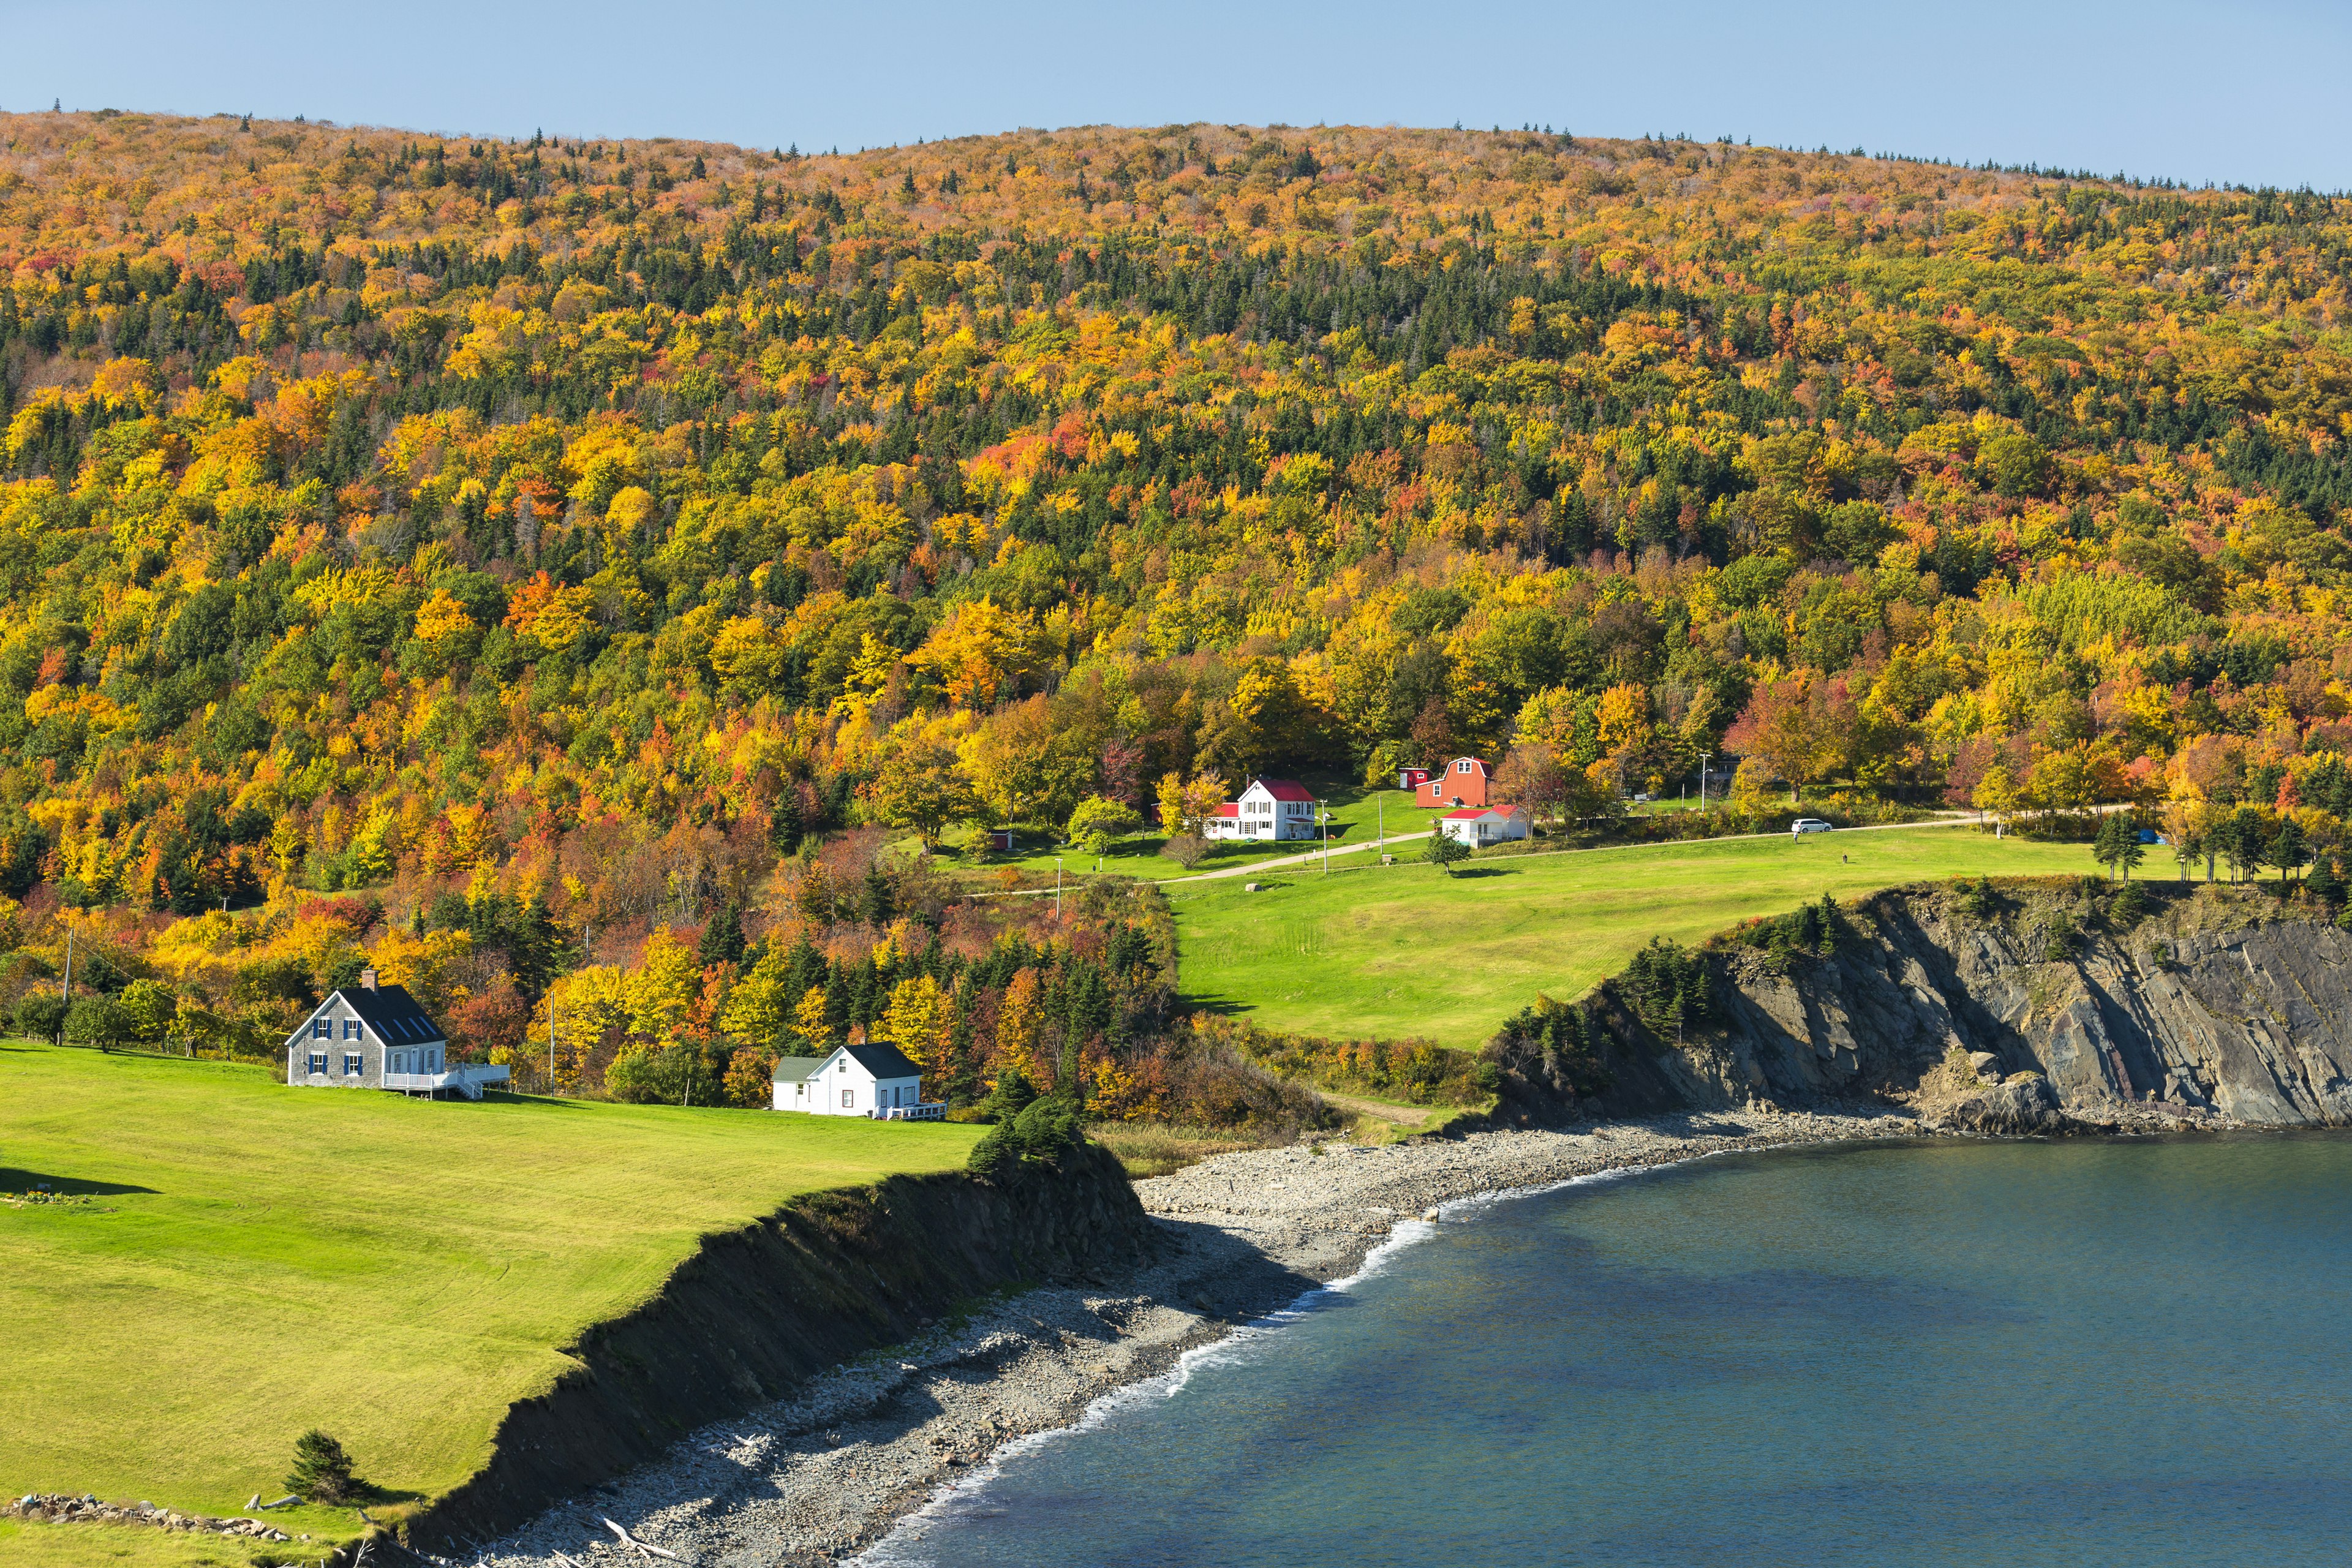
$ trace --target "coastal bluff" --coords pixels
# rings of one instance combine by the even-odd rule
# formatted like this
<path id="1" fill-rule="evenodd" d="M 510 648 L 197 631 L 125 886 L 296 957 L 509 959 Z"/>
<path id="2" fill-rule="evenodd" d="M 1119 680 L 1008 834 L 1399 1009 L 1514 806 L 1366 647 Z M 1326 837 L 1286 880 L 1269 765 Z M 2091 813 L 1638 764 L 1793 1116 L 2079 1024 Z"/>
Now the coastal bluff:
<path id="1" fill-rule="evenodd" d="M 1869 1100 L 1906 1103 L 1931 1125 L 1983 1132 L 2088 1131 L 2150 1121 L 2326 1127 L 2352 1123 L 2352 934 L 2327 922 L 2315 901 L 2279 900 L 2273 889 L 2154 883 L 2119 903 L 2119 889 L 2090 879 L 2059 879 L 1977 888 L 1946 885 L 1890 889 L 1839 913 L 1832 938 L 1810 951 L 1774 950 L 1732 932 L 1702 950 L 1710 985 L 1706 1010 L 1669 1037 L 1647 1025 L 1617 981 L 1594 995 L 1595 1038 L 1612 1085 L 1589 1105 L 1606 1115 L 1635 1115 L 1764 1102 L 1790 1107 Z"/>
<path id="2" fill-rule="evenodd" d="M 996 1180 L 963 1173 L 890 1177 L 871 1187 L 813 1193 L 754 1225 L 713 1235 L 636 1310 L 592 1329 L 566 1352 L 575 1364 L 544 1394 L 517 1403 L 501 1424 L 488 1465 L 402 1526 L 399 1543 L 420 1552 L 449 1554 L 520 1525 L 558 1499 L 596 1486 L 660 1456 L 696 1427 L 788 1396 L 809 1382 L 1001 1293 L 1122 1273 L 1149 1259 L 1158 1240 L 1116 1157 L 1091 1143 L 1050 1164 L 1022 1163 Z"/>

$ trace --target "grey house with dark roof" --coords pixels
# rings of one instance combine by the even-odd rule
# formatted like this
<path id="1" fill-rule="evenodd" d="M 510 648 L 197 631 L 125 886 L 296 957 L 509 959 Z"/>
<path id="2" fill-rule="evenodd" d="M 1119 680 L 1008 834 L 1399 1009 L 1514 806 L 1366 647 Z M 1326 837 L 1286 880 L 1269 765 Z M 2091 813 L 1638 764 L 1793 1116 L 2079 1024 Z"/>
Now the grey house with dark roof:
<path id="1" fill-rule="evenodd" d="M 434 1097 L 446 1092 L 478 1100 L 486 1084 L 506 1082 L 510 1074 L 504 1065 L 447 1064 L 447 1039 L 439 1026 L 402 985 L 379 985 L 376 970 L 363 970 L 357 986 L 337 989 L 287 1040 L 287 1082 L 289 1086 L 376 1089 Z"/>
<path id="2" fill-rule="evenodd" d="M 786 1058 L 777 1062 L 773 1073 L 773 1109 L 820 1114 L 887 1120 L 939 1120 L 944 1116 L 944 1102 L 923 1102 L 920 1093 L 921 1068 L 890 1044 L 846 1044 L 823 1058 Z"/>

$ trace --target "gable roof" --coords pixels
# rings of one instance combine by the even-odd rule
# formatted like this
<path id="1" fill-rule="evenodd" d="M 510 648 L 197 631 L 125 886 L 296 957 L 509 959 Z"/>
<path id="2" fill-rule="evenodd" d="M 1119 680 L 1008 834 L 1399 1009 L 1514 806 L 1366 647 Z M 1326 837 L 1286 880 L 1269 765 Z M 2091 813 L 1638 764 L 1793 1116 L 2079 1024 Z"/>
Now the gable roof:
<path id="1" fill-rule="evenodd" d="M 1517 805 L 1498 804 L 1486 808 L 1462 808 L 1443 813 L 1444 819 L 1474 819 L 1490 817 L 1514 818 L 1524 814 L 1524 808 Z"/>
<path id="2" fill-rule="evenodd" d="M 1452 760 L 1454 764 L 1467 762 L 1473 765 L 1473 771 L 1483 776 L 1488 773 L 1487 763 L 1482 759 L 1473 756 L 1457 757 Z M 1450 765 L 1447 771 L 1453 771 Z"/>
<path id="3" fill-rule="evenodd" d="M 373 990 L 363 985 L 344 986 L 331 993 L 310 1017 L 314 1018 L 340 998 L 355 1016 L 373 1027 L 379 1037 L 390 1044 L 446 1043 L 445 1032 L 402 985 L 389 984 Z"/>
<path id="4" fill-rule="evenodd" d="M 1222 817 L 1237 817 L 1239 814 L 1239 802 L 1227 802 L 1220 805 L 1215 814 Z"/>
<path id="5" fill-rule="evenodd" d="M 775 1081 L 785 1082 L 804 1081 L 830 1058 L 779 1058 L 774 1065 L 772 1078 Z"/>
<path id="6" fill-rule="evenodd" d="M 836 1054 L 846 1054 L 877 1079 L 889 1079 L 921 1077 L 921 1068 L 902 1054 L 896 1047 L 882 1042 L 858 1045 L 846 1045 L 837 1048 Z"/>
<path id="7" fill-rule="evenodd" d="M 1295 802 L 1311 802 L 1315 797 L 1304 785 L 1293 781 L 1258 777 L 1253 779 L 1251 787 L 1262 787 L 1276 800 Z"/>
<path id="8" fill-rule="evenodd" d="M 1445 820 L 1474 819 L 1486 816 L 1490 813 L 1485 808 L 1463 808 L 1445 812 L 1443 816 Z"/>

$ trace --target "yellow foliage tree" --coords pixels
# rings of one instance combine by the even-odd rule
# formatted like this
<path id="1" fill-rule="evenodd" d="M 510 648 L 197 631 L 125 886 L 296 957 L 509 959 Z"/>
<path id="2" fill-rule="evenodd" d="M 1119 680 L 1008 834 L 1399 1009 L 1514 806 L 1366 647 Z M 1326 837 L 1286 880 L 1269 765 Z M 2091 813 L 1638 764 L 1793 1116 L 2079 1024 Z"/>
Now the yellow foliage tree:
<path id="1" fill-rule="evenodd" d="M 641 967 L 630 976 L 626 993 L 629 1026 L 633 1033 L 666 1042 L 674 1041 L 687 1023 L 701 989 L 701 973 L 692 951 L 671 935 L 668 926 L 659 926 L 646 942 Z"/>
<path id="2" fill-rule="evenodd" d="M 938 1042 L 946 1026 L 949 1015 L 949 997 L 927 973 L 903 981 L 895 987 L 882 1020 L 872 1033 L 895 1046 L 917 1065 L 928 1068 L 933 1060 Z"/>
<path id="3" fill-rule="evenodd" d="M 1043 1084 L 1037 1050 L 1043 1012 L 1040 974 L 1034 967 L 1020 968 L 1006 988 L 998 1014 L 993 1066 L 998 1076 L 1016 1071 L 1034 1084 Z"/>

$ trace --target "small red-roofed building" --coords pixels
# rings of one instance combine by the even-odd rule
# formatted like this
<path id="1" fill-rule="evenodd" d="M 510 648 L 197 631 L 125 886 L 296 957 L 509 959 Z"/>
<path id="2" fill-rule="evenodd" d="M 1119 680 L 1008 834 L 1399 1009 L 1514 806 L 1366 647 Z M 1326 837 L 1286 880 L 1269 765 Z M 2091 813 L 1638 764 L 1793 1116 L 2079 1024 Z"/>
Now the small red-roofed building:
<path id="1" fill-rule="evenodd" d="M 1523 806 L 1496 805 L 1488 807 L 1466 807 L 1445 812 L 1437 821 L 1443 834 L 1474 848 L 1507 841 L 1527 839 L 1530 835 L 1528 814 Z"/>

